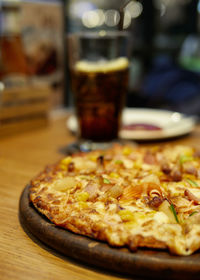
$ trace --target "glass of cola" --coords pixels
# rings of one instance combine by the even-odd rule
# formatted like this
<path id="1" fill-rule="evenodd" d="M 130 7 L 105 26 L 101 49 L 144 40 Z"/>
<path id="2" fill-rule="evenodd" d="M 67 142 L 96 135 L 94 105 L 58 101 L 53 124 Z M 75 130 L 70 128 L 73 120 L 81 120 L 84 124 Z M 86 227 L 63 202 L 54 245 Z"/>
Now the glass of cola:
<path id="1" fill-rule="evenodd" d="M 118 31 L 102 31 L 98 32 L 87 32 L 68 34 L 68 57 L 70 73 L 70 81 L 78 127 L 78 143 L 80 150 L 88 150 L 107 147 L 111 143 L 117 140 L 119 131 L 121 125 L 122 113 L 125 104 L 125 100 L 128 87 L 129 73 L 129 66 L 130 40 L 128 32 Z"/>

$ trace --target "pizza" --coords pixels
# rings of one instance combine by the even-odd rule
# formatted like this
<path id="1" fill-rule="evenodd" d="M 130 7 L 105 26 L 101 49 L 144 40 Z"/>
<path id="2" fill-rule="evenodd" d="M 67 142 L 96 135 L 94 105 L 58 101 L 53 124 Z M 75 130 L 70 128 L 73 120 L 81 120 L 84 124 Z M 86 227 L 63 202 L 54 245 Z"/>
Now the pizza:
<path id="1" fill-rule="evenodd" d="M 175 255 L 189 255 L 200 248 L 200 151 L 192 147 L 179 145 L 173 146 L 168 145 L 147 147 L 114 144 L 111 148 L 104 150 L 97 150 L 86 153 L 76 153 L 65 157 L 58 162 L 49 166 L 31 181 L 29 196 L 31 202 L 35 208 L 57 226 L 81 235 L 105 242 L 114 247 L 127 247 L 133 252 L 139 248 L 148 248 L 166 250 Z"/>

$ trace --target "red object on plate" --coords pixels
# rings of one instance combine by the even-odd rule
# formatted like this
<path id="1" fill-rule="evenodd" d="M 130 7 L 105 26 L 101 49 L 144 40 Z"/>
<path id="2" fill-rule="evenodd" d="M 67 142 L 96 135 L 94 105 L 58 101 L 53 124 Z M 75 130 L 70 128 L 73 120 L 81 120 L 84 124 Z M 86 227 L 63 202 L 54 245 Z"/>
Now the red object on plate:
<path id="1" fill-rule="evenodd" d="M 140 123 L 133 123 L 131 124 L 123 125 L 123 129 L 130 130 L 144 130 L 153 131 L 162 130 L 162 128 L 158 126 L 150 124 Z"/>

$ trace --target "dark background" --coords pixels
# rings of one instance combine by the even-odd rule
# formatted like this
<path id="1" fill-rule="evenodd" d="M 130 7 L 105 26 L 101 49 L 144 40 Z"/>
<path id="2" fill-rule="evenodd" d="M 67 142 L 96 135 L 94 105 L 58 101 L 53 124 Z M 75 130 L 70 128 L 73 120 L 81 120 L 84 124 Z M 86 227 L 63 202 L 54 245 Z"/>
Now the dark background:
<path id="1" fill-rule="evenodd" d="M 200 40 L 199 36 L 200 26 L 200 0 L 154 0 L 124 1 L 120 0 L 100 1 L 90 1 L 70 0 L 64 2 L 64 12 L 66 32 L 74 32 L 82 30 L 115 29 L 119 29 L 119 24 L 115 26 L 108 22 L 97 26 L 86 26 L 82 20 L 83 14 L 87 15 L 87 11 L 94 11 L 100 8 L 103 12 L 116 10 L 120 16 L 122 11 L 127 11 L 122 7 L 126 7 L 127 3 L 137 4 L 141 10 L 138 13 L 133 10 L 133 15 L 130 22 L 124 29 L 128 30 L 131 34 L 133 44 L 132 45 L 131 65 L 129 91 L 127 97 L 127 107 L 139 107 L 162 108 L 178 111 L 189 114 L 200 114 Z M 67 93 L 65 100 L 66 105 L 70 107 L 71 101 L 70 89 L 66 88 Z"/>

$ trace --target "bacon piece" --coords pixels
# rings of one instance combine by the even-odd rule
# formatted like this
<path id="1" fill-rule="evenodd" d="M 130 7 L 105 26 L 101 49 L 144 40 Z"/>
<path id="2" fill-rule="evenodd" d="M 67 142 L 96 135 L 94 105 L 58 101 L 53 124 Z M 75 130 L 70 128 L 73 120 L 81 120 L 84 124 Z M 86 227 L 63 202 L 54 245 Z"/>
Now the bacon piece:
<path id="1" fill-rule="evenodd" d="M 148 197 L 148 205 L 153 208 L 157 208 L 158 207 L 162 204 L 163 200 L 163 197 L 161 189 L 158 184 L 152 183 L 146 183 L 146 190 Z"/>
<path id="2" fill-rule="evenodd" d="M 105 156 L 101 155 L 97 158 L 97 162 L 100 166 L 104 166 L 104 157 Z"/>
<path id="3" fill-rule="evenodd" d="M 164 162 L 163 162 L 161 166 L 161 171 L 162 169 L 163 173 L 168 174 L 170 174 L 171 170 L 171 169 L 168 163 Z"/>
<path id="4" fill-rule="evenodd" d="M 190 200 L 191 200 L 196 204 L 200 204 L 200 198 L 196 197 L 192 192 L 187 189 L 186 189 L 184 193 L 185 196 Z"/>
<path id="5" fill-rule="evenodd" d="M 170 175 L 172 179 L 172 180 L 176 182 L 181 181 L 182 177 L 182 176 L 181 172 L 178 167 L 175 166 L 172 170 L 170 174 Z"/>
<path id="6" fill-rule="evenodd" d="M 161 166 L 161 169 L 164 174 L 169 175 L 169 178 L 174 181 L 177 182 L 181 180 L 182 178 L 182 174 L 180 170 L 179 166 L 175 166 L 172 168 L 170 167 L 168 163 L 164 162 L 163 162 Z"/>
<path id="7" fill-rule="evenodd" d="M 200 158 L 200 150 L 196 150 L 193 155 L 195 157 Z"/>
<path id="8" fill-rule="evenodd" d="M 75 170 L 75 166 L 74 162 L 70 162 L 68 166 L 68 172 L 73 172 Z"/>
<path id="9" fill-rule="evenodd" d="M 148 164 L 153 164 L 151 165 L 156 164 L 156 158 L 154 154 L 149 151 L 147 151 L 144 156 L 143 161 Z"/>
<path id="10" fill-rule="evenodd" d="M 162 203 L 163 202 L 163 198 L 162 198 L 159 196 L 155 196 L 148 202 L 150 203 L 148 203 L 150 207 L 154 208 L 158 208 Z"/>

